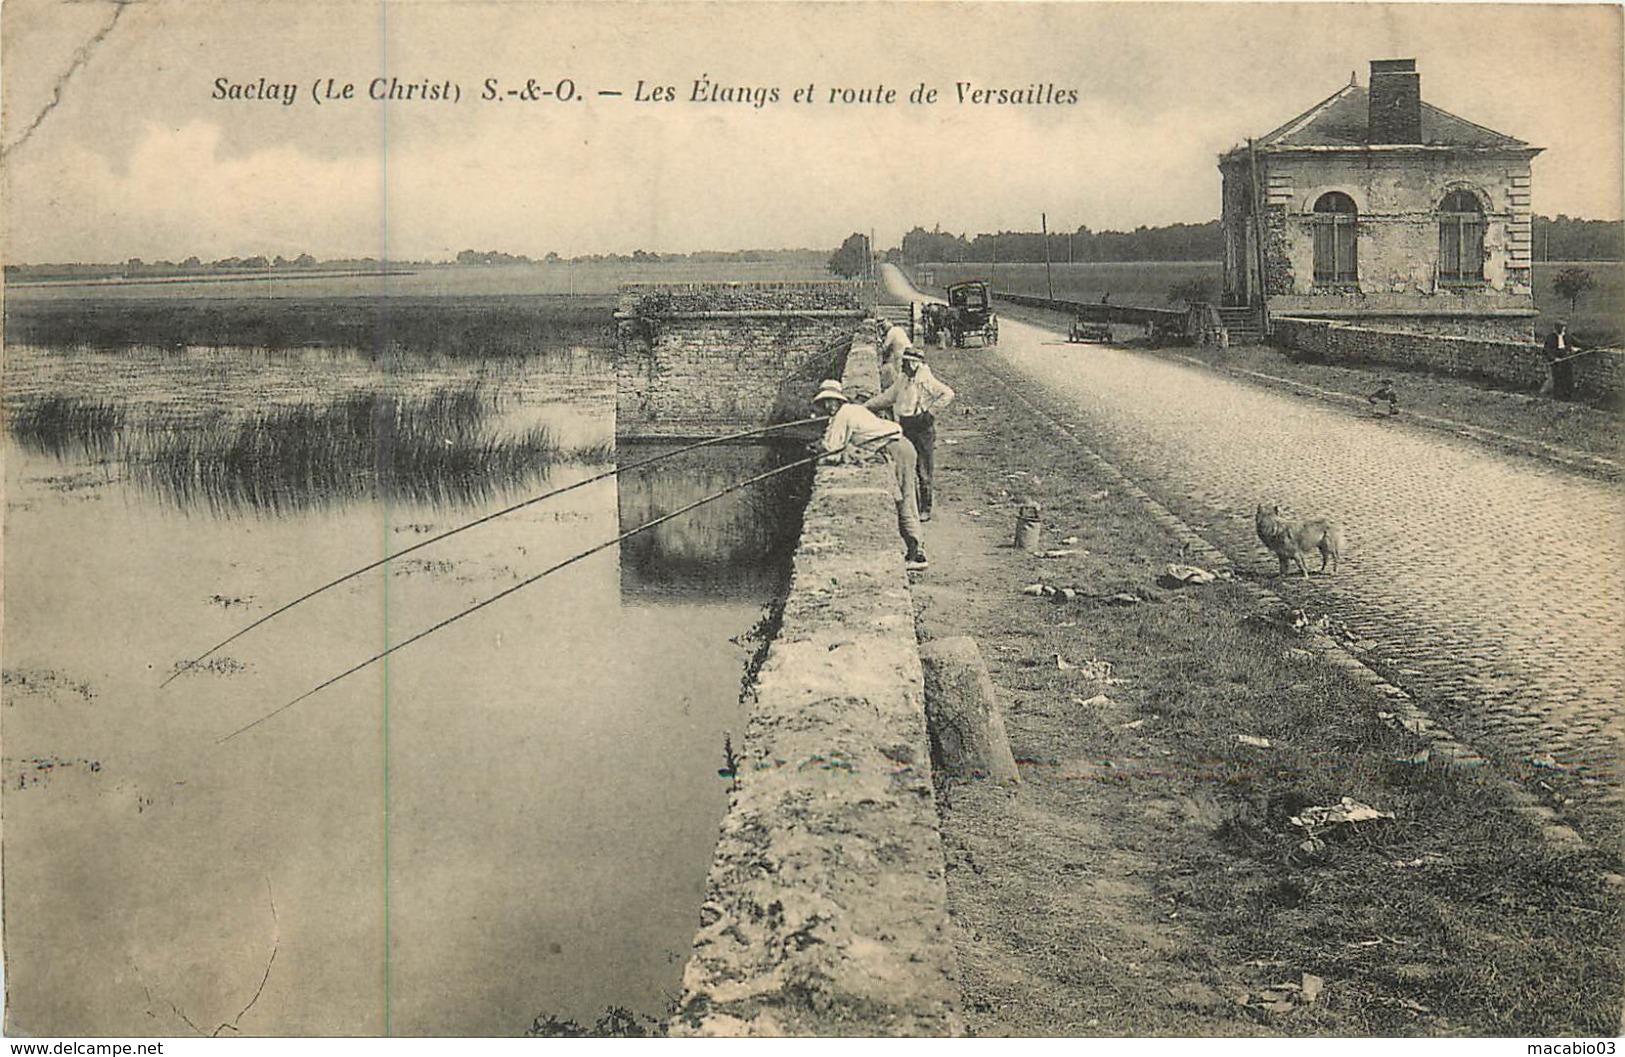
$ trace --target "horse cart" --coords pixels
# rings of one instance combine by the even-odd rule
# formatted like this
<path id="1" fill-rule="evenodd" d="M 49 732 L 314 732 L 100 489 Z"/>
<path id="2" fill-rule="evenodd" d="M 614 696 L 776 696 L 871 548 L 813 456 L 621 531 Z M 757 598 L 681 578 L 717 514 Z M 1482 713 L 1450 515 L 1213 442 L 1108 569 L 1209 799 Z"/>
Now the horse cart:
<path id="1" fill-rule="evenodd" d="M 998 338 L 998 322 L 992 307 L 992 298 L 989 284 L 983 280 L 968 280 L 950 285 L 947 289 L 947 332 L 955 347 L 964 347 L 971 336 L 979 337 L 984 346 L 996 345 Z"/>
<path id="2" fill-rule="evenodd" d="M 920 343 L 929 346 L 940 346 L 944 344 L 949 332 L 950 308 L 945 304 L 930 302 L 922 304 L 920 312 Z"/>

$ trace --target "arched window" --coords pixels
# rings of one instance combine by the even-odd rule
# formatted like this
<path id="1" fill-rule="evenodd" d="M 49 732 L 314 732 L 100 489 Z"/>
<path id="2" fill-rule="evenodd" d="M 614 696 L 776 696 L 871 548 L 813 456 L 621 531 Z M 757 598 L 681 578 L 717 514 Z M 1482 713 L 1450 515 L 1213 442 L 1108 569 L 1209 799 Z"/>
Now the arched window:
<path id="1" fill-rule="evenodd" d="M 1354 283 L 1358 279 L 1356 244 L 1357 210 L 1354 202 L 1349 196 L 1340 192 L 1329 192 L 1319 197 L 1314 206 L 1314 278 L 1317 283 Z"/>
<path id="2" fill-rule="evenodd" d="M 1484 281 L 1484 248 L 1485 222 L 1479 201 L 1471 192 L 1455 191 L 1447 195 L 1440 204 L 1439 235 L 1440 281 L 1450 283 L 1480 283 Z"/>

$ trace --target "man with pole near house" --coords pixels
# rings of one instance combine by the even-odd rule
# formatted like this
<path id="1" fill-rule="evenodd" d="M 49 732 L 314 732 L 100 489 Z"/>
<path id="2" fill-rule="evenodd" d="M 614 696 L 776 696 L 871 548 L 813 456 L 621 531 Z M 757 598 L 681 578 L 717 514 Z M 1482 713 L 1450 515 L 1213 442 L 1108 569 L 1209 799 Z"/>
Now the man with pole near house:
<path id="1" fill-rule="evenodd" d="M 903 350 L 900 374 L 886 390 L 867 401 L 865 406 L 871 410 L 890 408 L 904 435 L 914 446 L 918 459 L 918 506 L 921 521 L 930 520 L 934 496 L 933 486 L 934 478 L 935 416 L 947 407 L 954 398 L 954 390 L 932 374 L 922 351 L 910 345 Z"/>
<path id="2" fill-rule="evenodd" d="M 1548 363 L 1549 377 L 1542 389 L 1543 393 L 1549 390 L 1556 400 L 1570 400 L 1573 394 L 1573 360 L 1578 353 L 1569 341 L 1566 332 L 1566 323 L 1558 320 L 1543 344 L 1543 353 Z"/>
<path id="3" fill-rule="evenodd" d="M 912 445 L 904 436 L 900 424 L 882 419 L 862 405 L 849 402 L 839 380 L 825 380 L 812 400 L 814 408 L 831 419 L 817 448 L 827 454 L 823 461 L 860 463 L 882 455 L 894 471 L 899 530 L 906 545 L 905 568 L 912 571 L 923 570 L 929 566 L 921 544 L 922 533 L 917 505 L 916 453 Z"/>

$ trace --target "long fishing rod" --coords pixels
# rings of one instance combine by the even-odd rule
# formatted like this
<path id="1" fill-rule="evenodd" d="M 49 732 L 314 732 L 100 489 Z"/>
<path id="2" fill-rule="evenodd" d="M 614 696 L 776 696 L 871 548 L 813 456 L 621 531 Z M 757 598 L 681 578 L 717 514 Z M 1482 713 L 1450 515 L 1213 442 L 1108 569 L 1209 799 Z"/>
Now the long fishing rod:
<path id="1" fill-rule="evenodd" d="M 276 709 L 218 739 L 216 744 L 221 744 L 265 722 L 345 678 L 455 622 L 564 568 L 723 496 L 845 450 L 845 445 L 833 452 L 820 451 L 810 456 L 757 475 L 688 504 L 556 564 L 415 634 L 327 680 Z"/>
<path id="2" fill-rule="evenodd" d="M 1605 351 L 1606 346 L 1597 346 L 1587 349 L 1579 350 L 1569 355 L 1546 361 L 1549 363 L 1562 363 L 1595 353 Z"/>
<path id="3" fill-rule="evenodd" d="M 462 532 L 546 500 L 616 475 L 641 468 L 697 449 L 821 421 L 823 416 L 812 416 L 799 420 L 775 424 L 696 442 L 623 466 L 615 468 L 524 500 L 438 534 L 365 565 L 317 587 L 271 611 L 222 640 L 194 658 L 183 663 L 160 684 L 160 690 L 185 672 L 195 668 L 214 653 L 251 631 L 294 607 L 350 580 L 396 559 Z"/>

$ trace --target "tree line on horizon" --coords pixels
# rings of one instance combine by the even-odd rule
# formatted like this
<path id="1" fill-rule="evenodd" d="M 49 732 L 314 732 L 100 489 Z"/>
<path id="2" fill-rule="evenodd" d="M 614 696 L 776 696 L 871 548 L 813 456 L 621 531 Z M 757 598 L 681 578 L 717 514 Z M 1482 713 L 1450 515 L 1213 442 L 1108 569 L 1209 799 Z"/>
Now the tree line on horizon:
<path id="1" fill-rule="evenodd" d="M 1182 223 L 1155 227 L 1141 226 L 1131 231 L 1093 231 L 1084 225 L 1071 232 L 1050 232 L 1047 237 L 1050 262 L 1209 261 L 1223 259 L 1223 238 L 1219 219 L 1196 224 Z M 899 247 L 887 253 L 888 258 L 911 264 L 966 262 L 1043 263 L 1046 259 L 1046 235 L 1036 231 L 1005 231 L 969 236 L 916 226 L 904 236 Z M 1555 218 L 1537 215 L 1532 220 L 1533 253 L 1537 261 L 1598 261 L 1625 260 L 1625 221 L 1584 220 L 1560 214 Z"/>
<path id="2" fill-rule="evenodd" d="M 796 249 L 703 250 L 686 253 L 657 253 L 638 249 L 629 254 L 593 254 L 564 257 L 553 251 L 540 258 L 494 250 L 478 251 L 469 248 L 459 252 L 452 261 L 427 259 L 415 260 L 368 257 L 319 259 L 306 252 L 292 258 L 273 256 L 227 257 L 205 261 L 194 255 L 180 261 L 162 259 L 148 262 L 136 256 L 120 262 L 5 263 L 5 278 L 16 280 L 42 279 L 170 277 L 192 275 L 225 275 L 299 271 L 368 270 L 384 267 L 430 267 L 454 263 L 469 266 L 548 264 L 727 262 L 815 261 L 824 256 L 820 250 Z"/>

